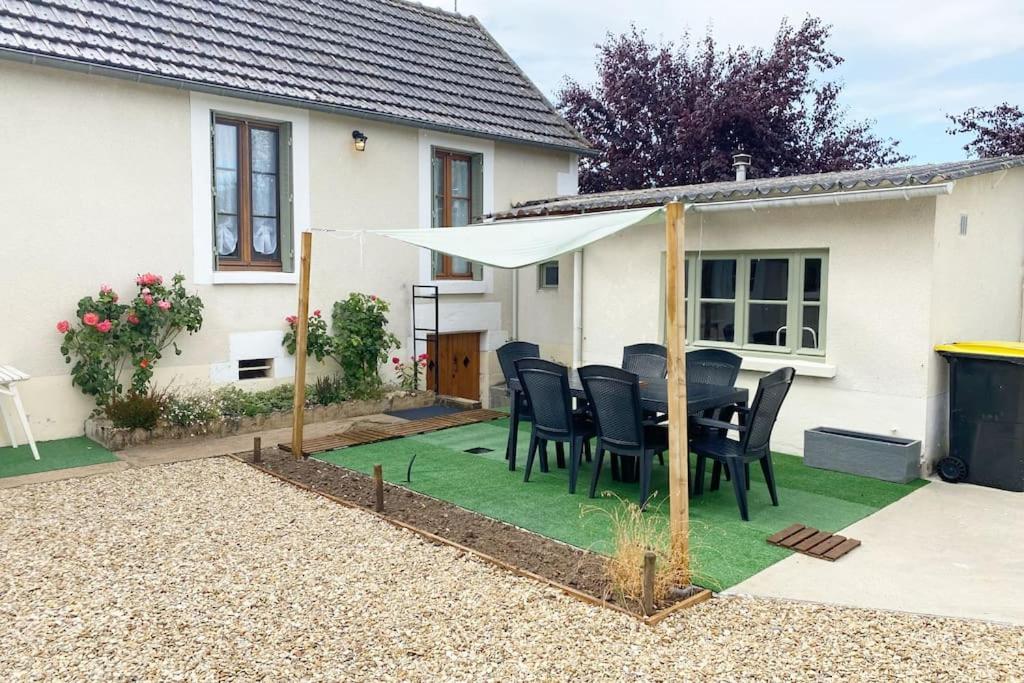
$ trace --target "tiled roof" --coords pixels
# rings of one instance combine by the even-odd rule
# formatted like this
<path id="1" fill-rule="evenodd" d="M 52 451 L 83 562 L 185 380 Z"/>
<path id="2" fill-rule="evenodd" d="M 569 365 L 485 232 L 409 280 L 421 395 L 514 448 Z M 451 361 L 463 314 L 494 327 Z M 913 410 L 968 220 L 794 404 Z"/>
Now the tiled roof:
<path id="1" fill-rule="evenodd" d="M 882 187 L 920 186 L 1024 166 L 1024 156 L 1017 156 L 909 166 L 883 167 L 851 171 L 734 181 L 567 196 L 524 202 L 497 216 L 501 218 L 523 217 L 551 214 L 612 210 L 662 205 L 675 199 L 686 202 L 710 202 L 776 196 L 792 196 Z"/>
<path id="2" fill-rule="evenodd" d="M 560 115 L 476 19 L 399 0 L 1 0 L 0 5 L 0 56 L 93 70 L 150 81 L 207 90 L 484 137 L 584 151 L 590 147 Z"/>

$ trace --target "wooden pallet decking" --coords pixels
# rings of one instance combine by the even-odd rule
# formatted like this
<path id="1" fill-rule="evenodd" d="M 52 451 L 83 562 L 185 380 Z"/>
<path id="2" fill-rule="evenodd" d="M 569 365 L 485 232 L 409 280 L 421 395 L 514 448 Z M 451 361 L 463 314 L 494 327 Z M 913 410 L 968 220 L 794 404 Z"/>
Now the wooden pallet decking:
<path id="1" fill-rule="evenodd" d="M 766 538 L 768 543 L 827 561 L 835 561 L 862 544 L 859 540 L 837 535 L 799 524 L 795 524 Z"/>
<path id="2" fill-rule="evenodd" d="M 429 418 L 398 423 L 349 430 L 345 432 L 304 440 L 302 444 L 303 457 L 318 453 L 426 433 L 454 427 L 499 419 L 508 417 L 506 413 L 485 409 L 476 409 Z M 291 443 L 280 443 L 277 447 L 286 452 L 292 452 Z"/>

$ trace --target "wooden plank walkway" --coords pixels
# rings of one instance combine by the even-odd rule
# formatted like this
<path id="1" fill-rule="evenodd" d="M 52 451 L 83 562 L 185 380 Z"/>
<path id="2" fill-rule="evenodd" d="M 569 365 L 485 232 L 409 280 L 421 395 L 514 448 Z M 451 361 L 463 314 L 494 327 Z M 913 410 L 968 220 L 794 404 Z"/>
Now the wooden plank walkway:
<path id="1" fill-rule="evenodd" d="M 449 428 L 500 419 L 508 417 L 506 413 L 485 409 L 476 409 L 429 418 L 385 425 L 355 429 L 321 437 L 304 440 L 302 446 L 303 456 L 308 457 L 313 454 L 431 432 Z M 291 443 L 279 443 L 277 447 L 286 452 L 291 452 Z"/>
<path id="2" fill-rule="evenodd" d="M 794 524 L 789 527 L 768 537 L 767 542 L 773 545 L 786 548 L 813 557 L 830 561 L 835 561 L 862 544 L 859 540 L 837 535 L 799 524 Z"/>

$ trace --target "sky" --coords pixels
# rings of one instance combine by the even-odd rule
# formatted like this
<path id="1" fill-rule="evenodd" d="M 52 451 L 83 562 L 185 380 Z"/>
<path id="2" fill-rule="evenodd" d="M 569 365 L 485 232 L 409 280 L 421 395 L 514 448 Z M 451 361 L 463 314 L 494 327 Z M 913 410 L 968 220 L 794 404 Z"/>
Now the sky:
<path id="1" fill-rule="evenodd" d="M 914 164 L 965 159 L 964 138 L 947 135 L 946 113 L 959 113 L 971 106 L 990 106 L 1006 101 L 1024 106 L 1024 0 L 841 0 L 837 2 L 717 0 L 512 0 L 457 0 L 459 13 L 475 15 L 552 101 L 566 76 L 588 85 L 594 81 L 595 46 L 608 32 L 621 33 L 634 24 L 656 40 L 675 41 L 687 31 L 698 37 L 710 28 L 720 44 L 769 46 L 783 17 L 797 24 L 810 12 L 834 26 L 829 47 L 847 61 L 827 77 L 845 84 L 842 100 L 852 119 L 874 119 L 876 134 L 901 140 L 900 150 L 912 156 Z M 454 10 L 455 0 L 424 0 L 423 4 Z"/>

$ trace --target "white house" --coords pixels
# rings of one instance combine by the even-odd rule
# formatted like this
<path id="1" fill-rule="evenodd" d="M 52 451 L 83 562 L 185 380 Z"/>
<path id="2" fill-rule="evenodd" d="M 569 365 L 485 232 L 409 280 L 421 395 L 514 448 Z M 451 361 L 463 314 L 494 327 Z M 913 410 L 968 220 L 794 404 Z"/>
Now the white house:
<path id="1" fill-rule="evenodd" d="M 285 316 L 296 310 L 296 235 L 306 229 L 460 225 L 529 198 L 575 193 L 577 158 L 590 150 L 476 19 L 397 0 L 227 4 L 212 0 L 156 2 L 20 0 L 0 3 L 0 287 L 6 321 L 0 328 L 0 360 L 34 375 L 21 391 L 37 439 L 79 435 L 93 403 L 72 387 L 53 324 L 74 315 L 76 301 L 105 283 L 127 292 L 138 272 L 183 273 L 205 302 L 205 323 L 200 334 L 183 340 L 184 355 L 162 360 L 157 383 L 237 382 L 241 363 L 270 366 L 266 378 L 242 380 L 252 386 L 291 379 L 294 367 L 280 345 Z M 317 232 L 314 239 L 312 307 L 325 309 L 352 291 L 375 293 L 393 302 L 392 327 L 409 351 L 412 284 L 433 284 L 440 289 L 440 331 L 466 352 L 469 395 L 501 377 L 492 352 L 512 334 L 510 275 L 379 239 L 360 240 L 348 234 Z"/>
<path id="2" fill-rule="evenodd" d="M 675 198 L 695 206 L 686 219 L 687 346 L 729 348 L 744 358 L 740 382 L 752 388 L 761 374 L 786 365 L 796 368 L 798 376 L 776 429 L 773 446 L 782 452 L 801 453 L 805 428 L 828 426 L 922 439 L 925 469 L 943 453 L 947 406 L 947 363 L 932 350 L 936 343 L 973 339 L 1021 340 L 1024 273 L 1024 157 L 1017 157 L 587 195 L 526 202 L 497 218 L 585 213 L 661 205 Z M 582 337 L 577 362 L 618 364 L 624 344 L 664 340 L 664 226 L 661 217 L 585 246 L 582 256 L 565 255 L 558 260 L 558 287 L 545 286 L 554 266 L 546 265 L 519 277 L 519 338 L 539 342 L 545 355 L 573 361 L 573 263 L 581 263 Z"/>

